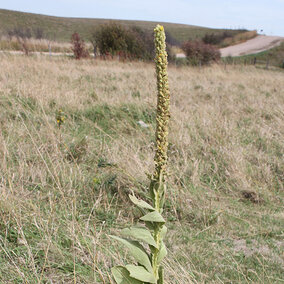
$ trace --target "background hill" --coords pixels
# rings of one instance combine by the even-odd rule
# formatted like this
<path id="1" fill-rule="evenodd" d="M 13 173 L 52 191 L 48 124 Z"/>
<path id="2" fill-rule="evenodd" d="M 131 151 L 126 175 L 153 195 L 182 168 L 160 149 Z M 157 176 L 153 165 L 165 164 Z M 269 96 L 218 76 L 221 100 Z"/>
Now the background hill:
<path id="1" fill-rule="evenodd" d="M 124 20 L 97 19 L 85 18 L 70 18 L 49 16 L 37 14 L 13 11 L 10 10 L 0 9 L 0 34 L 5 35 L 10 30 L 16 27 L 29 28 L 32 30 L 39 28 L 43 30 L 44 37 L 56 41 L 70 41 L 72 33 L 77 32 L 84 38 L 88 39 L 93 31 L 95 31 L 100 25 L 115 21 L 124 26 L 137 26 L 145 30 L 152 31 L 155 26 L 156 26 L 157 22 L 144 21 Z M 203 27 L 190 25 L 169 23 L 159 23 L 164 25 L 166 29 L 173 38 L 180 43 L 189 39 L 201 38 L 207 33 L 213 33 L 217 34 L 222 33 L 225 31 L 229 31 L 236 34 L 245 31 L 243 30 L 214 29 Z"/>

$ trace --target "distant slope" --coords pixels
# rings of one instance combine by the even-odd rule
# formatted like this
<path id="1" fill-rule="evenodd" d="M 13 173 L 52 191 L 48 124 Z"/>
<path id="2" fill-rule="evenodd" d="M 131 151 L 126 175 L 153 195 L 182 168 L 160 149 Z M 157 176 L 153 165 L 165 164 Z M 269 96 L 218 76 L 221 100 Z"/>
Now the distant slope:
<path id="1" fill-rule="evenodd" d="M 126 27 L 135 25 L 149 31 L 152 31 L 154 27 L 158 22 L 141 21 L 99 19 L 83 18 L 69 18 L 49 16 L 37 14 L 0 9 L 0 34 L 6 34 L 8 30 L 11 30 L 16 27 L 31 28 L 31 29 L 40 28 L 44 31 L 45 37 L 52 40 L 63 41 L 69 41 L 72 33 L 77 32 L 84 38 L 88 39 L 93 31 L 103 24 L 115 21 Z M 170 23 L 159 23 L 164 25 L 167 32 L 180 43 L 189 39 L 194 39 L 203 37 L 207 33 L 215 33 L 217 34 L 226 31 L 225 29 L 214 29 L 196 26 Z M 232 31 L 239 34 L 240 30 L 239 30 Z"/>
<path id="2" fill-rule="evenodd" d="M 221 55 L 222 57 L 231 56 L 240 56 L 244 55 L 253 54 L 267 50 L 279 45 L 284 41 L 284 37 L 258 35 L 260 36 L 256 37 L 243 43 L 235 45 L 220 49 Z"/>

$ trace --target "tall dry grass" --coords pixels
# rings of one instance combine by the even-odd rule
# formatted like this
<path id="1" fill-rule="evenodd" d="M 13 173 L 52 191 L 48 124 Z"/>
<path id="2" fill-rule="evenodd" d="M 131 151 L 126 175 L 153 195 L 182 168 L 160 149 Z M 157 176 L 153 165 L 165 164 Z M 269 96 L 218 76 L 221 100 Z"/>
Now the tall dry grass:
<path id="1" fill-rule="evenodd" d="M 23 51 L 23 47 L 22 44 L 24 41 L 26 45 L 29 52 L 48 52 L 50 51 L 56 53 L 71 53 L 72 51 L 71 39 L 70 38 L 70 42 L 61 42 L 44 39 L 36 39 L 32 38 L 23 40 L 24 39 L 19 39 L 15 37 L 10 38 L 6 36 L 1 36 L 0 41 L 0 50 L 11 51 Z M 87 48 L 92 51 L 92 46 L 90 43 L 86 43 Z"/>
<path id="2" fill-rule="evenodd" d="M 88 60 L 78 61 L 62 58 L 29 57 L 1 55 L 0 84 L 0 193 L 0 283 L 111 283 L 110 272 L 113 257 L 116 263 L 122 263 L 121 251 L 106 237 L 107 233 L 115 233 L 131 219 L 136 220 L 137 213 L 128 202 L 127 195 L 131 190 L 144 198 L 147 183 L 147 174 L 153 171 L 153 147 L 155 123 L 156 85 L 153 65 L 144 63 Z M 284 118 L 283 73 L 240 66 L 213 66 L 207 68 L 169 67 L 169 78 L 172 91 L 171 126 L 169 158 L 170 167 L 168 201 L 164 208 L 170 231 L 166 243 L 170 253 L 164 264 L 168 272 L 167 283 L 280 283 L 283 274 L 283 226 Z M 60 108 L 64 112 L 66 122 L 58 129 L 56 114 Z M 148 127 L 140 127 L 139 120 L 146 123 Z"/>

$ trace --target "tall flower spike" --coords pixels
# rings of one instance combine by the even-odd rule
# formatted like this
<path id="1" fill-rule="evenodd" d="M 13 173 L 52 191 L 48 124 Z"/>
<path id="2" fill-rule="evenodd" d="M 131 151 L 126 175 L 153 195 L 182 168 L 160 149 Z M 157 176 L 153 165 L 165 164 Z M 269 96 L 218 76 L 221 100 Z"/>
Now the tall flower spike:
<path id="1" fill-rule="evenodd" d="M 157 86 L 157 97 L 156 136 L 155 171 L 151 178 L 149 191 L 152 201 L 152 205 L 131 195 L 130 199 L 145 215 L 139 219 L 143 222 L 145 226 L 136 226 L 124 229 L 121 232 L 124 238 L 120 238 L 116 236 L 110 236 L 125 245 L 136 262 L 136 265 L 117 266 L 112 268 L 112 274 L 117 284 L 129 283 L 134 284 L 144 283 L 163 284 L 164 278 L 164 272 L 161 263 L 167 252 L 163 239 L 167 230 L 164 219 L 161 214 L 163 210 L 164 199 L 166 188 L 165 178 L 167 169 L 168 127 L 170 114 L 169 113 L 170 96 L 168 84 L 167 65 L 167 58 L 164 27 L 158 25 L 155 29 L 155 41 L 156 55 L 155 60 L 156 64 Z M 148 250 L 144 247 L 148 244 Z M 140 242 L 145 244 L 141 246 Z"/>
<path id="2" fill-rule="evenodd" d="M 158 25 L 154 30 L 155 36 L 155 43 L 156 55 L 155 59 L 156 65 L 157 87 L 157 103 L 156 126 L 156 151 L 154 160 L 155 164 L 155 170 L 150 183 L 150 193 L 155 210 L 161 214 L 163 210 L 166 189 L 165 178 L 167 171 L 167 162 L 168 158 L 167 154 L 168 146 L 168 129 L 170 114 L 169 105 L 170 107 L 170 95 L 168 82 L 167 65 L 168 65 L 165 38 L 165 34 L 163 26 Z M 154 226 L 154 239 L 157 245 L 157 248 L 152 249 L 152 265 L 155 277 L 158 279 L 157 284 L 163 284 L 163 268 L 160 264 L 159 259 L 162 253 L 166 255 L 166 248 L 163 242 L 164 233 L 162 232 L 167 228 L 162 224 Z"/>
<path id="3" fill-rule="evenodd" d="M 169 107 L 170 105 L 170 95 L 168 82 L 167 65 L 168 65 L 166 47 L 165 38 L 165 34 L 163 26 L 158 25 L 154 30 L 155 34 L 155 43 L 156 55 L 155 59 L 156 65 L 157 87 L 158 92 L 157 96 L 156 137 L 156 152 L 154 160 L 155 164 L 155 170 L 154 174 L 152 178 L 151 187 L 151 194 L 152 198 L 155 198 L 155 191 L 157 191 L 160 183 L 165 181 L 167 163 L 168 157 L 167 158 L 168 142 L 168 127 L 170 115 Z M 155 208 L 163 206 L 163 198 L 164 192 L 160 192 L 160 196 L 156 200 Z M 156 204 L 159 202 L 161 204 Z"/>
<path id="4" fill-rule="evenodd" d="M 156 56 L 155 60 L 156 64 L 157 88 L 158 92 L 157 97 L 157 109 L 156 124 L 157 122 L 156 131 L 156 144 L 155 167 L 155 172 L 154 177 L 158 179 L 160 172 L 166 173 L 167 158 L 168 138 L 168 128 L 170 113 L 169 114 L 170 95 L 168 83 L 167 64 L 168 66 L 167 57 L 166 47 L 165 40 L 165 34 L 163 26 L 158 25 L 154 30 L 155 34 L 155 40 Z"/>

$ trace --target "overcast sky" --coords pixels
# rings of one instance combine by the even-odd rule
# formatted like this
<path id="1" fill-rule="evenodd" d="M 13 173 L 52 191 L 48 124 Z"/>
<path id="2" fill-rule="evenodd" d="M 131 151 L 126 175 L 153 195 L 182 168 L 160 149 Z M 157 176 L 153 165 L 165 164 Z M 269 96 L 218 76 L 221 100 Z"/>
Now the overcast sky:
<path id="1" fill-rule="evenodd" d="M 0 0 L 0 8 L 57 16 L 121 19 L 144 20 L 169 22 L 189 24 L 217 28 L 241 28 L 263 30 L 266 35 L 279 35 L 284 36 L 284 0 L 170 0 L 92 0 Z"/>

